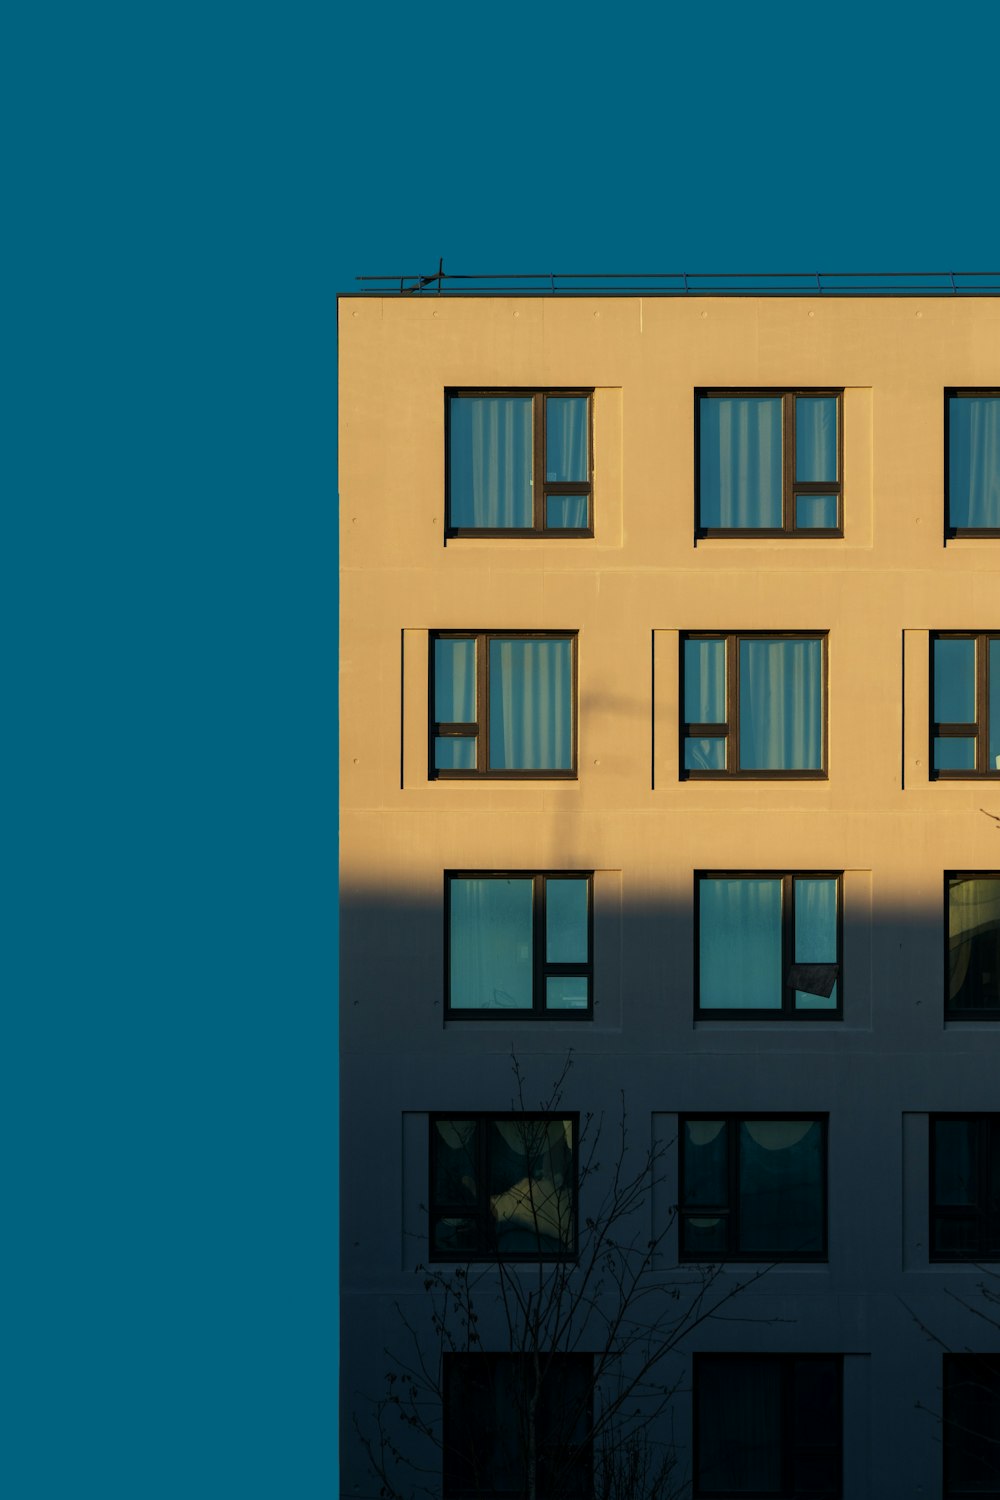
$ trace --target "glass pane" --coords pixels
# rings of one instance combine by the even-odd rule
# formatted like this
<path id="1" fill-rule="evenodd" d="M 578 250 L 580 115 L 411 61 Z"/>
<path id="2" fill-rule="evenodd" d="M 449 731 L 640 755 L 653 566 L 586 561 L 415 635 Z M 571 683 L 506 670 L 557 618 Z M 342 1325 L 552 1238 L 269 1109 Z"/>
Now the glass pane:
<path id="1" fill-rule="evenodd" d="M 952 527 L 977 529 L 1000 528 L 1000 397 L 953 397 L 949 399 L 949 522 Z"/>
<path id="2" fill-rule="evenodd" d="M 936 1215 L 933 1222 L 933 1249 L 935 1254 L 972 1259 L 976 1258 L 981 1252 L 978 1215 L 967 1214 L 947 1217 Z"/>
<path id="3" fill-rule="evenodd" d="M 549 963 L 586 963 L 588 956 L 588 908 L 589 882 L 585 880 L 563 879 L 549 879 L 546 883 L 546 958 Z"/>
<path id="4" fill-rule="evenodd" d="M 439 736 L 435 738 L 434 755 L 435 770 L 464 770 L 475 771 L 477 764 L 477 741 L 471 737 L 445 737 Z"/>
<path id="5" fill-rule="evenodd" d="M 823 679 L 822 642 L 817 639 L 808 640 L 746 639 L 740 641 L 740 770 L 819 770 L 822 765 L 822 725 Z"/>
<path id="6" fill-rule="evenodd" d="M 834 494 L 800 494 L 795 497 L 795 524 L 798 529 L 836 529 L 838 525 L 838 496 Z"/>
<path id="7" fill-rule="evenodd" d="M 589 476 L 589 400 L 585 397 L 551 397 L 546 398 L 546 480 L 564 482 L 587 481 Z"/>
<path id="8" fill-rule="evenodd" d="M 979 1135 L 977 1118 L 934 1120 L 934 1199 L 937 1206 L 975 1206 L 978 1199 L 978 1145 Z"/>
<path id="9" fill-rule="evenodd" d="M 992 771 L 1000 770 L 1000 639 L 991 639 L 989 643 L 988 669 L 989 675 L 989 714 L 988 718 L 989 736 L 988 769 Z"/>
<path id="10" fill-rule="evenodd" d="M 682 1219 L 682 1252 L 687 1256 L 695 1257 L 700 1255 L 713 1256 L 724 1256 L 728 1247 L 728 1216 L 709 1217 L 686 1215 Z"/>
<path id="11" fill-rule="evenodd" d="M 719 724 L 726 722 L 726 641 L 720 640 L 686 639 L 684 643 L 684 718 L 686 723 Z"/>
<path id="12" fill-rule="evenodd" d="M 450 1003 L 453 1008 L 530 1010 L 532 1002 L 533 949 L 533 883 L 531 879 L 459 879 L 450 881 Z"/>
<path id="13" fill-rule="evenodd" d="M 837 927 L 838 883 L 835 879 L 795 877 L 795 908 L 794 963 L 799 964 L 837 964 Z M 796 990 L 795 1006 L 797 1010 L 836 1009 L 838 999 L 836 983 L 829 996 Z"/>
<path id="14" fill-rule="evenodd" d="M 839 1450 L 841 1435 L 840 1397 L 841 1373 L 839 1361 L 820 1359 L 805 1359 L 796 1362 L 794 1369 L 794 1396 L 793 1415 L 795 1442 L 798 1447 L 826 1446 Z"/>
<path id="15" fill-rule="evenodd" d="M 495 640 L 490 641 L 490 667 L 489 749 L 491 769 L 571 770 L 573 749 L 572 642 L 568 639 L 542 640 Z"/>
<path id="16" fill-rule="evenodd" d="M 498 1250 L 504 1253 L 558 1252 L 573 1242 L 572 1190 L 573 1174 L 571 1121 L 520 1117 L 492 1122 L 488 1136 L 490 1213 L 495 1221 Z"/>
<path id="17" fill-rule="evenodd" d="M 700 1492 L 721 1495 L 747 1493 L 765 1495 L 782 1493 L 782 1392 L 781 1367 L 778 1360 L 718 1356 L 699 1360 L 697 1368 L 697 1481 Z"/>
<path id="18" fill-rule="evenodd" d="M 993 1355 L 978 1356 L 945 1356 L 946 1393 L 945 1402 L 946 1418 L 943 1427 L 946 1493 L 962 1497 L 980 1495 L 989 1500 L 1000 1492 L 1000 1468 L 998 1464 L 997 1435 L 1000 1431 L 1000 1357 Z"/>
<path id="19" fill-rule="evenodd" d="M 699 1003 L 702 1009 L 724 1008 L 780 1010 L 782 997 L 781 917 L 782 907 L 782 884 L 780 880 L 705 878 L 700 879 L 699 949 L 700 969 Z"/>
<path id="20" fill-rule="evenodd" d="M 727 1133 L 724 1120 L 684 1120 L 683 1135 L 684 1206 L 690 1208 L 701 1206 L 727 1207 L 728 1203 Z"/>
<path id="21" fill-rule="evenodd" d="M 589 524 L 589 499 L 587 495 L 560 494 L 546 496 L 546 527 L 551 530 L 568 529 L 586 529 Z"/>
<path id="22" fill-rule="evenodd" d="M 548 977 L 546 981 L 546 1008 L 550 1010 L 573 1010 L 586 1009 L 589 1002 L 589 988 L 587 976 L 560 975 Z"/>
<path id="23" fill-rule="evenodd" d="M 933 666 L 934 688 L 933 719 L 938 723 L 972 723 L 976 721 L 975 687 L 976 676 L 975 643 L 974 639 L 935 639 L 933 643 Z"/>
<path id="24" fill-rule="evenodd" d="M 440 723 L 473 723 L 476 719 L 476 640 L 468 638 L 462 639 L 439 639 L 435 641 L 434 672 L 435 722 Z"/>
<path id="25" fill-rule="evenodd" d="M 976 771 L 976 740 L 968 737 L 934 737 L 934 770 Z"/>
<path id="26" fill-rule="evenodd" d="M 745 1121 L 740 1128 L 739 1190 L 740 1194 L 740 1250 L 768 1255 L 800 1255 L 821 1251 L 823 1238 L 821 1129 L 818 1121 L 802 1120 Z"/>
<path id="27" fill-rule="evenodd" d="M 449 524 L 456 528 L 527 528 L 533 524 L 532 487 L 533 442 L 531 397 L 462 397 L 450 399 L 449 492 Z"/>
<path id="28" fill-rule="evenodd" d="M 1000 877 L 954 878 L 949 881 L 949 1008 L 955 1010 L 1000 1010 Z"/>
<path id="29" fill-rule="evenodd" d="M 798 397 L 795 402 L 796 448 L 795 477 L 797 481 L 813 482 L 836 481 L 838 477 L 837 452 L 837 397 Z"/>
<path id="30" fill-rule="evenodd" d="M 725 770 L 727 762 L 726 753 L 726 740 L 722 738 L 696 738 L 685 741 L 684 751 L 684 767 L 688 770 Z"/>
<path id="31" fill-rule="evenodd" d="M 703 397 L 700 401 L 700 428 L 699 521 L 703 528 L 781 528 L 782 519 L 782 398 L 727 398 Z"/>
<path id="32" fill-rule="evenodd" d="M 442 1207 L 463 1205 L 472 1210 L 476 1204 L 478 1169 L 478 1135 L 476 1121 L 457 1119 L 436 1121 L 433 1133 L 432 1191 L 435 1204 Z"/>

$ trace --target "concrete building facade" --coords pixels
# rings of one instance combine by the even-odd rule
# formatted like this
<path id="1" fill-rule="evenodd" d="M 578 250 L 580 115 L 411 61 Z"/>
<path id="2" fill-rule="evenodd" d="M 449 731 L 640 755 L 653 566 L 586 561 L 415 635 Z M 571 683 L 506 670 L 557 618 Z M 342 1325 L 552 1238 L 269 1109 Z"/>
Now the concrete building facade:
<path id="1" fill-rule="evenodd" d="M 980 1450 L 962 1456 L 940 1417 L 967 1367 L 945 1355 L 1000 1351 L 1000 1329 L 976 1316 L 989 1267 L 1000 1255 L 1000 300 L 984 297 L 355 296 L 340 299 L 343 1428 L 345 1498 L 378 1494 L 355 1430 L 384 1386 L 388 1349 L 425 1316 L 419 1266 L 439 1256 L 472 1262 L 503 1213 L 480 1184 L 464 1219 L 435 1175 L 434 1146 L 488 1152 L 486 1125 L 512 1111 L 512 1051 L 538 1101 L 573 1051 L 557 1114 L 616 1116 L 622 1091 L 636 1138 L 664 1143 L 663 1178 L 648 1205 L 664 1278 L 704 1260 L 736 1276 L 755 1264 L 770 1267 L 721 1320 L 702 1325 L 678 1354 L 681 1383 L 670 1417 L 685 1494 L 839 1494 L 850 1500 L 991 1494 Z M 740 1435 L 707 1413 L 715 1392 L 738 1391 L 751 1353 L 757 1382 L 798 1380 L 796 1361 L 824 1355 L 837 1388 L 836 1456 L 814 1490 L 794 1474 L 795 1418 L 756 1420 L 781 1451 L 756 1469 L 711 1454 Z M 776 1160 L 777 1206 L 759 1206 L 754 1152 Z M 442 1475 L 448 1498 L 490 1492 Z M 982 1411 L 1000 1411 L 990 1374 Z"/>

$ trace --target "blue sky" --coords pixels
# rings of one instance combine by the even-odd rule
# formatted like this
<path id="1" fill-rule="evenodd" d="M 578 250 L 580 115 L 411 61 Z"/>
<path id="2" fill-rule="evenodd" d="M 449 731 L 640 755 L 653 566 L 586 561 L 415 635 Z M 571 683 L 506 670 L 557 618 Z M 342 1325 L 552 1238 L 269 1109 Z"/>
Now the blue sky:
<path id="1" fill-rule="evenodd" d="M 336 653 L 335 298 L 365 272 L 473 271 L 998 269 L 1000 215 L 993 174 L 997 11 L 978 4 L 919 29 L 902 7 L 678 7 L 423 9 L 392 4 L 339 16 L 331 4 L 118 6 L 38 6 L 9 25 L 3 53 L 7 215 L 4 581 L 7 785 L 4 1098 L 9 1267 L 6 1279 L 11 1494 L 28 1497 L 316 1497 L 336 1494 L 335 732 Z"/>

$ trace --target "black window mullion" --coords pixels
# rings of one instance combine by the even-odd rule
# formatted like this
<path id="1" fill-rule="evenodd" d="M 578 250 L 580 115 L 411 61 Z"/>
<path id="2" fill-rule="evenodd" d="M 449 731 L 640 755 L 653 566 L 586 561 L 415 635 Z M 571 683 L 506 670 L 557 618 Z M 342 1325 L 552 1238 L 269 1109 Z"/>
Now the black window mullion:
<path id="1" fill-rule="evenodd" d="M 476 707 L 478 731 L 477 736 L 477 753 L 476 760 L 477 772 L 481 775 L 489 771 L 489 682 L 488 659 L 488 638 L 485 634 L 476 636 L 476 686 L 477 700 Z"/>
<path id="2" fill-rule="evenodd" d="M 788 981 L 794 959 L 795 919 L 795 883 L 794 876 L 785 874 L 782 880 L 781 923 L 782 967 L 781 982 L 782 986 L 781 1009 L 783 1013 L 795 1012 L 795 991 L 790 988 Z"/>
<path id="3" fill-rule="evenodd" d="M 726 767 L 730 774 L 738 773 L 741 768 L 741 756 L 739 726 L 739 637 L 731 635 L 726 637 L 726 711 L 728 730 L 726 752 Z"/>
<path id="4" fill-rule="evenodd" d="M 533 1013 L 545 1013 L 547 986 L 546 919 L 546 877 L 537 874 L 533 881 Z"/>
<path id="5" fill-rule="evenodd" d="M 988 774 L 990 770 L 989 747 L 989 636 L 985 632 L 977 636 L 977 682 L 976 705 L 978 733 L 977 738 L 977 765 L 982 775 Z"/>
<path id="6" fill-rule="evenodd" d="M 796 396 L 786 393 L 782 398 L 783 484 L 782 509 L 783 527 L 786 532 L 795 530 L 795 507 L 794 490 L 796 461 L 795 442 L 795 426 Z"/>
<path id="7" fill-rule="evenodd" d="M 544 531 L 546 527 L 545 486 L 547 472 L 547 395 L 537 392 L 533 397 L 533 460 L 532 483 L 533 524 L 536 532 Z"/>

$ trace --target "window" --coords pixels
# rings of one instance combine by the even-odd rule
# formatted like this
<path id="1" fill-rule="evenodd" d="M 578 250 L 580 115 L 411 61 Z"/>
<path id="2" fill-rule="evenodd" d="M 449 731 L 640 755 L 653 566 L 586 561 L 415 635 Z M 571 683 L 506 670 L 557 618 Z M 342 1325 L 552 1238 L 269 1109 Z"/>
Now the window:
<path id="1" fill-rule="evenodd" d="M 575 1254 L 576 1236 L 575 1174 L 577 1117 L 532 1116 L 509 1114 L 500 1116 L 432 1116 L 430 1125 L 431 1199 L 431 1258 L 438 1260 L 567 1258 Z"/>
<path id="2" fill-rule="evenodd" d="M 946 393 L 947 530 L 950 535 L 986 536 L 1000 532 L 1000 391 L 953 390 Z"/>
<path id="3" fill-rule="evenodd" d="M 589 1500 L 593 1493 L 592 1427 L 593 1363 L 590 1354 L 542 1353 L 537 1366 L 529 1354 L 446 1353 L 443 1360 L 444 1470 L 444 1500 L 474 1500 L 501 1495 L 518 1498 L 529 1494 L 528 1412 L 535 1404 L 536 1488 L 537 1500 Z"/>
<path id="4" fill-rule="evenodd" d="M 932 768 L 938 778 L 967 778 L 1000 775 L 1000 632 L 964 633 L 938 634 L 932 638 Z"/>
<path id="5" fill-rule="evenodd" d="M 593 534 L 592 485 L 591 393 L 587 391 L 512 391 L 502 392 L 455 391 L 447 396 L 447 527 L 449 535 L 524 536 L 587 536 Z"/>
<path id="6" fill-rule="evenodd" d="M 951 1019 L 1000 1019 L 1000 873 L 971 872 L 946 875 L 948 944 L 946 978 L 946 1018 Z"/>
<path id="7" fill-rule="evenodd" d="M 478 873 L 446 876 L 446 936 L 447 1012 L 452 1016 L 518 1020 L 536 1017 L 574 1020 L 592 1014 L 592 876 L 588 874 Z"/>
<path id="8" fill-rule="evenodd" d="M 943 1406 L 944 1500 L 1000 1500 L 1000 1354 L 945 1354 L 943 1362 Z"/>
<path id="9" fill-rule="evenodd" d="M 839 1497 L 842 1493 L 842 1358 L 829 1355 L 700 1355 L 694 1357 L 695 1464 L 694 1494 L 700 1500 L 744 1494 L 786 1500 L 802 1497 Z"/>
<path id="10" fill-rule="evenodd" d="M 940 1115 L 931 1117 L 930 1168 L 930 1259 L 940 1261 L 1000 1260 L 1000 1114 L 978 1115 Z"/>
<path id="11" fill-rule="evenodd" d="M 722 872 L 696 875 L 696 923 L 698 939 L 696 958 L 696 1015 L 720 1019 L 828 1019 L 842 1016 L 841 970 L 842 966 L 842 876 L 838 873 L 776 873 L 737 874 Z"/>
<path id="12" fill-rule="evenodd" d="M 842 391 L 765 391 L 704 391 L 697 394 L 698 513 L 697 528 L 700 535 L 842 536 Z"/>
<path id="13" fill-rule="evenodd" d="M 701 1262 L 729 1260 L 824 1260 L 826 1256 L 826 1117 L 686 1116 L 680 1122 L 680 1259 Z"/>
<path id="14" fill-rule="evenodd" d="M 825 778 L 826 772 L 826 633 L 783 635 L 701 633 L 682 637 L 682 686 L 684 710 L 682 774 L 689 778 L 732 776 Z"/>
<path id="15" fill-rule="evenodd" d="M 572 633 L 442 632 L 433 637 L 431 775 L 438 778 L 503 777 L 576 777 L 576 635 Z"/>

